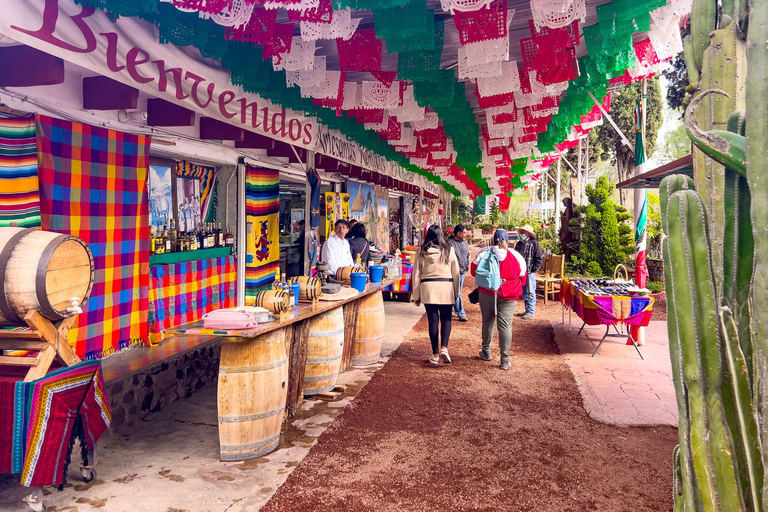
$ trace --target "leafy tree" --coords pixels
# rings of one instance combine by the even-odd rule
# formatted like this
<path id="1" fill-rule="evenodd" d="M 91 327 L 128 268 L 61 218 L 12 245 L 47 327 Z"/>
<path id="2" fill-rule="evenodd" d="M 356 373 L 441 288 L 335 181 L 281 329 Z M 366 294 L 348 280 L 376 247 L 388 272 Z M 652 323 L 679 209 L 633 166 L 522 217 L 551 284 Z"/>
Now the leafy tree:
<path id="1" fill-rule="evenodd" d="M 590 156 L 593 151 L 603 160 L 610 160 L 612 164 L 616 166 L 619 182 L 629 179 L 632 175 L 634 170 L 635 112 L 636 105 L 642 94 L 642 82 L 636 82 L 626 86 L 616 95 L 611 97 L 611 116 L 622 132 L 629 140 L 632 145 L 632 150 L 623 144 L 622 139 L 610 123 L 607 122 L 591 131 L 595 132 L 594 141 L 590 135 Z M 646 155 L 651 155 L 655 151 L 658 134 L 663 122 L 662 112 L 663 108 L 662 93 L 657 77 L 647 81 L 648 88 L 646 130 Z M 620 202 L 625 208 L 630 202 L 629 190 L 621 189 Z"/>
<path id="2" fill-rule="evenodd" d="M 669 162 L 683 157 L 691 153 L 691 142 L 685 131 L 685 127 L 680 123 L 675 129 L 665 134 L 662 140 L 658 145 L 654 154 L 654 158 L 665 162 Z"/>
<path id="3" fill-rule="evenodd" d="M 672 109 L 680 111 L 684 111 L 687 105 L 685 102 L 686 88 L 689 84 L 687 69 L 683 56 L 683 52 L 681 52 L 671 60 L 669 66 L 662 71 L 662 75 L 667 79 L 667 93 L 666 98 L 668 106 Z"/>
<path id="4" fill-rule="evenodd" d="M 658 195 L 649 193 L 647 195 L 648 208 L 646 229 L 647 239 L 647 257 L 657 259 L 661 259 L 661 241 L 663 234 L 661 226 L 660 205 L 660 200 Z"/>
<path id="5" fill-rule="evenodd" d="M 571 220 L 571 230 L 581 234 L 581 239 L 572 248 L 580 255 L 572 262 L 577 270 L 593 276 L 611 274 L 616 265 L 625 262 L 634 251 L 631 228 L 624 222 L 632 217 L 625 209 L 617 204 L 610 197 L 614 188 L 606 176 L 600 176 L 594 187 L 588 184 L 585 191 L 589 201 L 588 205 L 578 206 L 574 209 L 578 216 Z"/>

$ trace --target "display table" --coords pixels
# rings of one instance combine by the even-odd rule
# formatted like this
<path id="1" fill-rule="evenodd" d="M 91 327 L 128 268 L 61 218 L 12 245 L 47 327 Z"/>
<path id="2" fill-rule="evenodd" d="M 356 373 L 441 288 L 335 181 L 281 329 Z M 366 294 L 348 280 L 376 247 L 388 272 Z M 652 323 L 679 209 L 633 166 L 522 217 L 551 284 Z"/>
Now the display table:
<path id="1" fill-rule="evenodd" d="M 164 330 L 163 335 L 184 336 L 219 336 L 223 338 L 218 389 L 220 453 L 221 460 L 243 460 L 260 456 L 277 448 L 283 412 L 295 413 L 303 397 L 311 321 L 319 316 L 341 307 L 343 311 L 343 326 L 339 325 L 338 333 L 343 329 L 343 348 L 339 372 L 348 369 L 353 362 L 353 352 L 357 340 L 358 316 L 383 315 L 383 309 L 369 308 L 370 298 L 381 300 L 381 290 L 394 281 L 386 280 L 381 283 L 367 285 L 364 291 L 342 300 L 299 304 L 290 311 L 275 316 L 275 321 L 259 325 L 255 328 L 242 330 L 225 330 L 204 328 L 202 320 Z"/>
<path id="2" fill-rule="evenodd" d="M 584 322 L 579 334 L 585 325 L 606 325 L 606 332 L 594 352 L 593 357 L 597 352 L 605 339 L 609 334 L 610 326 L 623 325 L 639 327 L 647 326 L 651 318 L 654 299 L 648 296 L 635 296 L 631 297 L 603 295 L 591 295 L 578 288 L 568 278 L 562 278 L 560 297 L 564 315 L 565 308 L 569 309 L 569 323 L 571 310 Z M 627 336 L 636 349 L 642 360 L 642 355 L 630 330 L 628 330 Z"/>

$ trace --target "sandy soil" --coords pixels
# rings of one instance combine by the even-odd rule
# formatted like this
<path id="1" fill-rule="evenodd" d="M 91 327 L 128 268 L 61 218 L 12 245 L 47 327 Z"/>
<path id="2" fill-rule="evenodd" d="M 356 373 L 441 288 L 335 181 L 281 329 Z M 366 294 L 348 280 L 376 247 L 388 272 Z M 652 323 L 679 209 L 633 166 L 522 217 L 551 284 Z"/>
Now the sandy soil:
<path id="1" fill-rule="evenodd" d="M 535 321 L 515 319 L 511 371 L 498 369 L 498 345 L 493 349 L 494 362 L 482 362 L 477 356 L 480 343 L 480 311 L 465 301 L 470 323 L 454 322 L 450 346 L 453 364 L 434 367 L 426 362 L 430 351 L 425 317 L 417 324 L 386 366 L 373 377 L 343 414 L 335 420 L 310 453 L 262 510 L 269 512 L 280 511 L 621 511 L 672 510 L 672 451 L 678 440 L 675 428 L 620 428 L 598 423 L 587 416 L 574 379 L 558 353 L 549 319 L 560 316 L 559 303 L 539 304 Z M 472 277 L 466 276 L 464 296 L 474 288 Z"/>

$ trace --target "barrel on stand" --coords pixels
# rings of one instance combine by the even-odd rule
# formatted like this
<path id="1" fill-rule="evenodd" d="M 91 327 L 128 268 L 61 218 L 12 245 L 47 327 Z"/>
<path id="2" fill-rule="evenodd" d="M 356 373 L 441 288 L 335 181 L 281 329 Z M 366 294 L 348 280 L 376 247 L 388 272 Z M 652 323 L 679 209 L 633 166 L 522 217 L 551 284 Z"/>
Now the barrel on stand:
<path id="1" fill-rule="evenodd" d="M 73 315 L 66 311 L 75 297 L 82 304 L 88 296 L 92 286 L 94 266 L 91 251 L 83 240 L 73 236 L 38 230 L 13 227 L 1 227 L 0 232 L 0 302 L 0 325 L 24 324 L 23 318 L 31 310 L 36 310 L 43 316 L 54 322 Z"/>
<path id="2" fill-rule="evenodd" d="M 380 356 L 385 324 L 385 317 L 382 292 L 378 291 L 365 297 L 360 300 L 351 366 L 366 366 L 376 363 Z"/>
<path id="3" fill-rule="evenodd" d="M 255 338 L 225 338 L 222 344 L 218 384 L 218 415 L 220 446 L 220 460 L 225 461 L 238 461 L 259 457 L 278 448 L 286 401 L 289 369 L 284 327 L 282 328 Z"/>
<path id="4" fill-rule="evenodd" d="M 276 314 L 290 310 L 292 307 L 290 296 L 287 292 L 279 290 L 266 290 L 259 292 L 256 296 L 255 305 L 269 310 Z"/>
<path id="5" fill-rule="evenodd" d="M 339 267 L 336 272 L 336 280 L 341 281 L 346 285 L 350 285 L 351 281 L 351 273 L 365 273 L 366 271 L 364 268 L 355 266 L 346 266 L 344 267 Z"/>
<path id="6" fill-rule="evenodd" d="M 321 294 L 322 283 L 319 278 L 304 276 L 292 277 L 290 281 L 300 284 L 300 289 L 299 300 L 304 301 L 316 301 Z"/>
<path id="7" fill-rule="evenodd" d="M 344 320 L 342 306 L 315 316 L 310 319 L 304 383 L 304 396 L 311 395 L 332 390 L 336 383 L 343 353 L 344 335 Z"/>

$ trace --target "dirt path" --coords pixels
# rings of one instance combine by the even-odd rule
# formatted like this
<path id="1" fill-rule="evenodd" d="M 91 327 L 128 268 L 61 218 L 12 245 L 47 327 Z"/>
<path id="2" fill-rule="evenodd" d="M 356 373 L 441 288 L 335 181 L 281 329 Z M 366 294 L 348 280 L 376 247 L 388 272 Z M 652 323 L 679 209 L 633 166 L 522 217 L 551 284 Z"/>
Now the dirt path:
<path id="1" fill-rule="evenodd" d="M 262 511 L 447 511 L 468 510 L 491 511 L 635 511 L 672 509 L 672 450 L 678 440 L 675 428 L 619 428 L 599 423 L 587 417 L 575 381 L 558 353 L 548 318 L 560 315 L 559 304 L 539 305 L 536 321 L 515 319 L 511 371 L 505 372 L 498 369 L 498 345 L 493 352 L 494 363 L 479 361 L 480 310 L 466 301 L 470 323 L 455 323 L 450 348 L 454 364 L 433 367 L 426 362 L 430 352 L 425 317 L 417 324 L 386 366 L 366 385 L 348 409 L 332 424 L 309 454 Z M 464 286 L 465 295 L 475 287 L 470 276 Z"/>

